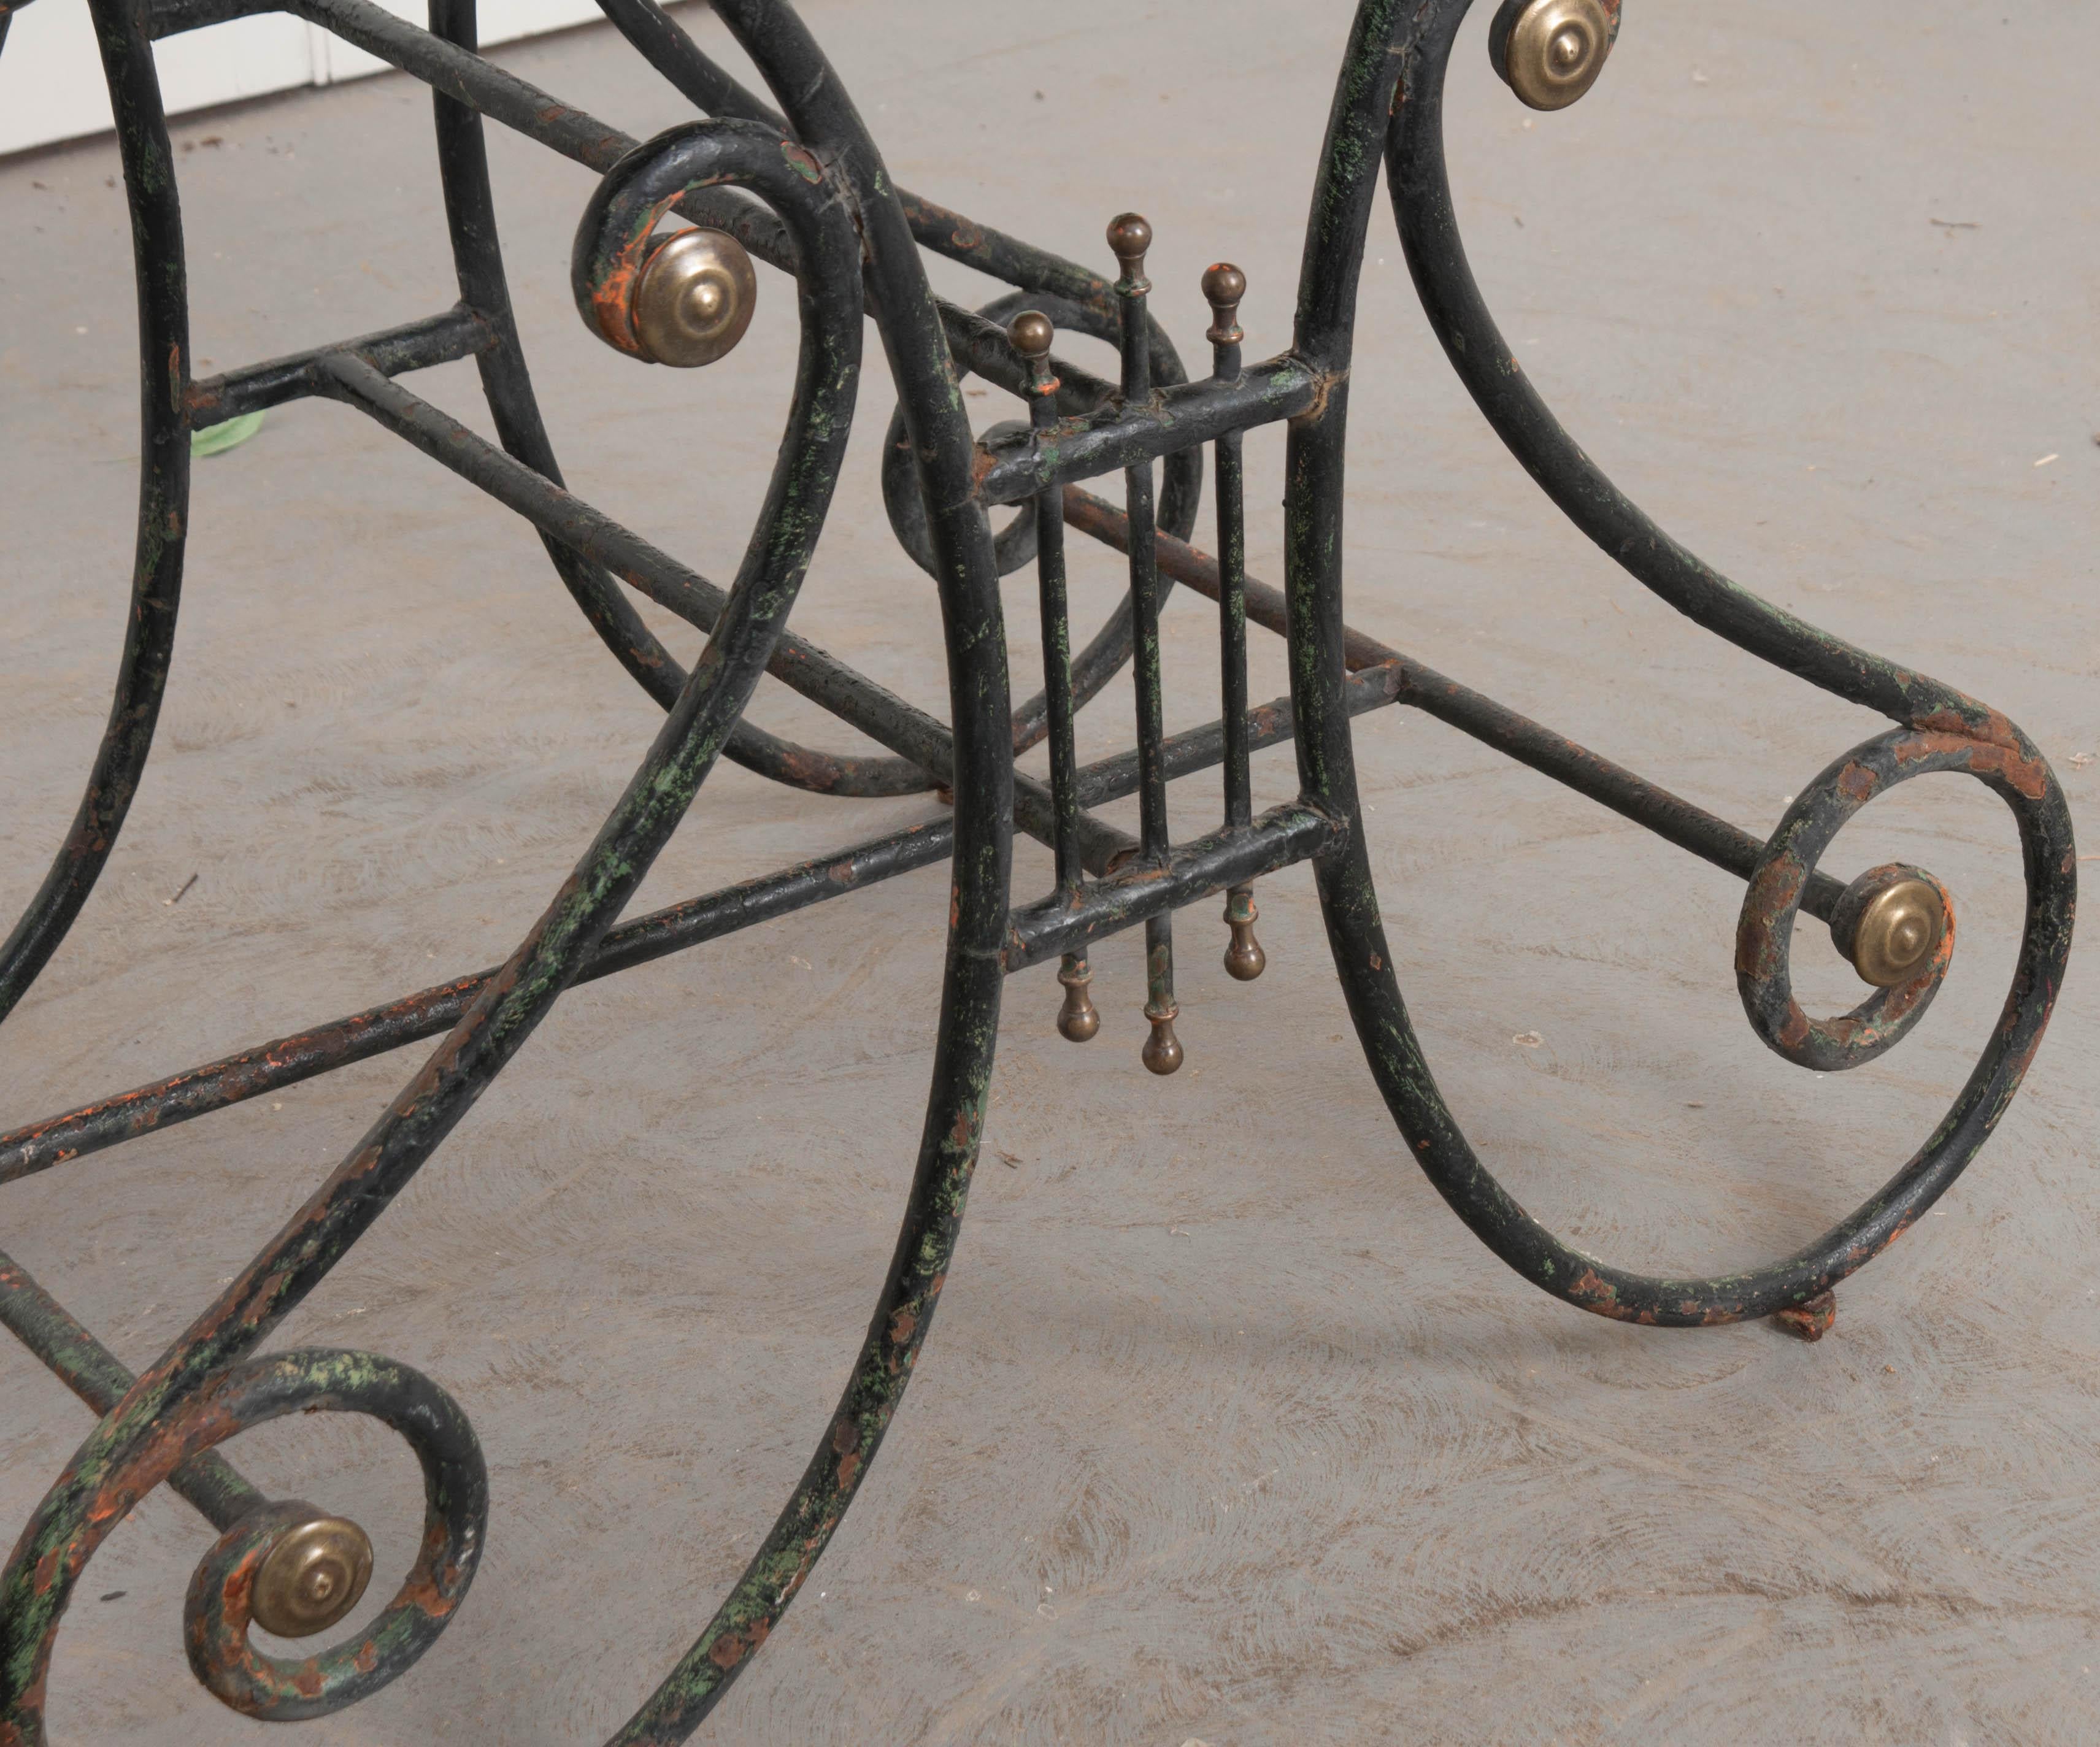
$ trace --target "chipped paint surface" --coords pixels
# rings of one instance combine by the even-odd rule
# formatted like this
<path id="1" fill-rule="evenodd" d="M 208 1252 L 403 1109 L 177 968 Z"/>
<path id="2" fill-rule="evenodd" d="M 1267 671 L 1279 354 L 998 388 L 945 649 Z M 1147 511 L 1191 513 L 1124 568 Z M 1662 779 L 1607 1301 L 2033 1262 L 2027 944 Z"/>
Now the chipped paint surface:
<path id="1" fill-rule="evenodd" d="M 55 947 L 109 853 L 139 777 L 166 673 L 187 521 L 188 426 L 202 414 L 318 395 L 357 408 L 528 518 L 589 623 L 668 717 L 598 838 L 506 964 L 0 1136 L 0 1182 L 420 1038 L 444 1038 L 368 1136 L 161 1363 L 135 1379 L 20 1268 L 0 1256 L 0 1316 L 102 1418 L 23 1535 L 0 1589 L 0 1747 L 38 1743 L 54 1635 L 89 1557 L 136 1502 L 165 1481 L 223 1530 L 192 1583 L 184 1636 L 197 1678 L 236 1711 L 285 1719 L 349 1705 L 410 1666 L 460 1608 L 483 1545 L 487 1487 L 465 1414 L 426 1378 L 371 1353 L 252 1353 L 383 1211 L 568 986 L 918 867 L 951 860 L 948 957 L 926 1126 L 892 1265 L 845 1391 L 801 1480 L 731 1593 L 616 1741 L 671 1743 L 690 1734 L 772 1634 L 865 1479 L 901 1401 L 948 1277 L 982 1136 L 1004 975 L 1143 922 L 1151 1011 L 1172 1012 L 1171 911 L 1243 883 L 1310 858 L 1351 1016 L 1410 1151 L 1467 1225 L 1520 1274 L 1582 1310 L 1634 1325 L 1699 1326 L 1767 1315 L 1812 1340 L 1835 1313 L 1830 1287 L 1905 1233 L 1988 1137 L 2038 1048 L 2070 947 L 2076 858 L 2062 794 L 2039 751 L 1998 712 L 1773 609 L 1654 528 L 1560 429 L 1501 340 L 1467 271 L 1442 168 L 1443 69 L 1468 0 L 1365 0 L 1357 11 L 1316 181 L 1292 348 L 1242 370 L 1235 332 L 1208 382 L 1189 384 L 1132 272 L 1118 283 L 894 187 L 836 77 L 792 11 L 770 0 L 717 0 L 720 16 L 790 106 L 792 126 L 752 107 L 638 144 L 470 55 L 471 7 L 438 0 L 434 37 L 390 18 L 360 28 L 434 85 L 461 302 L 439 318 L 192 383 L 173 167 L 139 14 L 112 0 L 92 0 L 111 77 L 139 253 L 145 422 L 132 629 L 108 730 L 80 814 L 38 898 L 0 955 L 0 1015 Z M 1735 965 L 1754 1029 L 1791 1061 L 1851 1066 L 1899 1042 L 1942 983 L 1954 931 L 1919 975 L 1836 1019 L 1811 1020 L 1791 998 L 1785 946 L 1802 911 L 1838 926 L 1849 885 L 1819 866 L 1842 823 L 1898 782 L 1947 771 L 1983 781 L 2014 813 L 2029 876 L 2029 911 L 2012 989 L 1982 1062 L 1936 1132 L 1860 1209 L 1804 1249 L 1768 1267 L 1701 1280 L 1639 1276 L 1576 1251 L 1533 1220 L 1474 1154 L 1438 1092 L 1399 993 L 1358 810 L 1349 719 L 1395 700 L 1421 708 L 1746 880 Z M 1341 620 L 1343 488 L 1357 273 L 1382 162 L 1430 320 L 1490 422 L 1570 520 L 1661 598 L 1719 637 L 1898 725 L 1833 765 L 1762 842 L 1352 629 Z M 585 322 L 617 350 L 637 351 L 626 309 L 658 223 L 670 212 L 730 227 L 761 259 L 799 267 L 803 348 L 779 470 L 732 590 L 707 584 L 565 492 L 524 372 L 478 157 L 484 111 L 602 173 L 577 236 L 576 296 Z M 214 1452 L 220 1440 L 282 1412 L 369 1413 L 404 1434 L 424 1463 L 431 1505 L 410 1575 L 370 1627 L 309 1657 L 266 1657 L 248 1639 L 249 1592 L 271 1537 L 301 1505 L 263 1498 Z M 941 592 L 955 721 L 937 722 L 784 629 L 822 527 L 854 411 L 864 291 L 872 291 L 901 394 L 889 456 L 918 519 L 898 532 Z M 953 814 L 614 928 L 611 925 L 720 756 L 811 794 L 938 793 Z M 983 506 L 1021 501 L 1042 549 L 1074 527 L 1130 555 L 1130 597 L 1079 655 L 1046 571 L 1044 638 L 1065 683 L 1010 710 L 999 570 Z M 1027 375 L 995 323 L 932 298 L 917 247 L 975 266 L 1125 342 L 1122 392 L 1069 367 L 1035 381 L 1027 433 L 974 443 L 960 386 L 968 368 L 1012 389 Z M 1230 708 L 1209 728 L 1163 734 L 1158 606 L 1172 580 L 1218 600 Z M 1284 588 L 1244 576 L 1238 435 L 1286 423 Z M 770 671 L 888 748 L 885 756 L 827 754 L 774 739 L 743 718 L 760 673 Z M 1142 704 L 1134 753 L 1074 769 L 1069 715 L 1131 658 Z M 397 386 L 395 375 L 467 355 L 479 360 L 501 448 Z M 1224 826 L 1176 848 L 1165 833 L 1165 781 L 1222 761 L 1229 770 Z M 1292 695 L 1256 707 L 1229 688 L 1249 620 L 1287 637 Z M 1255 819 L 1244 788 L 1246 750 L 1298 735 L 1301 796 Z M 1016 908 L 1008 889 L 1016 818 L 1059 848 L 1057 890 Z M 712 634 L 690 674 L 640 623 L 616 578 Z M 1222 562 L 1190 547 L 1206 443 L 1218 455 Z M 1135 845 L 1085 810 L 1138 792 L 1145 839 Z M 1052 789 L 1014 776 L 1014 754 L 1048 737 Z M 1124 468 L 1127 507 L 1107 505 L 1075 482 Z M 650 24 L 631 0 L 607 6 L 630 35 Z"/>

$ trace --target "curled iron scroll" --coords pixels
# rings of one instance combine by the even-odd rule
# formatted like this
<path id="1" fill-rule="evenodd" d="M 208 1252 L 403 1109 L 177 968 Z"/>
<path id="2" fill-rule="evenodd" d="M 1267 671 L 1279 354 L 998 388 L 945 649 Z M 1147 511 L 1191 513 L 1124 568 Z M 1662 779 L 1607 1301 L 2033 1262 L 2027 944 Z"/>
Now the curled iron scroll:
<path id="1" fill-rule="evenodd" d="M 2022 846 L 2027 907 L 2015 973 L 1996 1026 L 1952 1108 L 1923 1145 L 1872 1197 L 1820 1237 L 1779 1261 L 1729 1275 L 1669 1279 L 1622 1270 L 1573 1248 L 1533 1219 L 1476 1156 L 1438 1088 L 1399 992 L 1364 840 L 1346 728 L 1314 686 L 1293 686 L 1304 727 L 1299 766 L 1308 794 L 1359 825 L 1316 867 L 1334 955 L 1374 1077 L 1418 1162 L 1457 1213 L 1495 1254 L 1540 1288 L 1595 1314 L 1645 1323 L 1692 1326 L 1771 1316 L 1821 1295 L 1887 1246 L 1960 1175 L 1991 1131 L 2026 1070 L 2061 985 L 2075 909 L 2076 858 L 2068 810 L 2054 774 L 2032 743 L 2002 716 L 1935 679 L 1846 643 L 1763 602 L 1671 540 L 1617 488 L 1552 417 L 1497 329 L 1467 265 L 1445 165 L 1442 108 L 1449 55 L 1471 0 L 1437 0 L 1406 9 L 1373 1 L 1360 11 L 1351 57 L 1365 69 L 1355 109 L 1338 104 L 1328 157 L 1345 167 L 1314 205 L 1332 229 L 1308 235 L 1299 346 L 1330 367 L 1345 364 L 1370 196 L 1369 178 L 1343 147 L 1378 132 L 1401 243 L 1423 306 L 1453 366 L 1511 452 L 1573 523 L 1640 581 L 1698 624 L 1801 678 L 1895 720 L 1899 727 L 1842 758 L 1802 796 L 1761 861 L 1747 898 L 1740 955 L 1745 1006 L 1764 1039 L 1806 1066 L 1850 1065 L 1894 1044 L 1918 1018 L 1952 947 L 1950 927 L 1926 971 L 1842 1021 L 1816 1026 L 1793 1002 L 1784 971 L 1785 931 L 1817 856 L 1844 819 L 1882 787 L 1930 770 L 1960 770 L 1984 781 L 2013 810 Z M 1340 512 L 1343 406 L 1293 432 L 1291 523 L 1309 529 Z M 1339 637 L 1339 567 L 1308 537 L 1289 549 L 1295 583 L 1316 602 L 1308 638 Z M 1397 55 L 1388 87 L 1374 70 L 1379 51 Z"/>

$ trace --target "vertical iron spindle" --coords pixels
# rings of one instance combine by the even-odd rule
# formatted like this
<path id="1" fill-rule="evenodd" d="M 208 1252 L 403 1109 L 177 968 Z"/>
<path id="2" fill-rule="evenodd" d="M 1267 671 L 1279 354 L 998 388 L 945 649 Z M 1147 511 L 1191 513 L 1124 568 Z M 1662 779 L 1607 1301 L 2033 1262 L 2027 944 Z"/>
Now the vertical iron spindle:
<path id="1" fill-rule="evenodd" d="M 1056 875 L 1059 893 L 1069 902 L 1079 899 L 1083 876 L 1079 840 L 1075 752 L 1061 487 L 1052 487 L 1034 499 L 1038 545 L 1037 557 L 1048 719 L 1048 741 L 1053 805 Z M 1028 393 L 1031 425 L 1039 430 L 1056 421 L 1058 380 L 1052 373 L 1049 354 L 1056 334 L 1052 320 L 1039 311 L 1019 312 L 1008 324 L 1008 337 L 1029 368 Z M 1057 1029 L 1069 1041 L 1083 1043 L 1097 1035 L 1101 1018 L 1090 998 L 1091 973 L 1087 952 L 1083 950 L 1064 955 L 1057 977 L 1065 992 Z"/>
<path id="2" fill-rule="evenodd" d="M 1141 852 L 1148 861 L 1162 861 L 1170 849 L 1162 752 L 1163 712 L 1152 465 L 1149 460 L 1125 470 L 1129 564 L 1133 619 Z M 1123 395 L 1126 405 L 1142 403 L 1151 393 L 1145 258 L 1154 233 L 1148 221 L 1129 212 L 1110 221 L 1106 238 L 1122 268 L 1115 289 L 1120 301 Z M 1179 1009 L 1175 1001 L 1171 912 L 1162 911 L 1145 922 L 1148 999 L 1145 1011 L 1152 1029 L 1140 1058 L 1155 1074 L 1171 1074 L 1183 1063 L 1184 1052 L 1173 1028 Z"/>
<path id="3" fill-rule="evenodd" d="M 1217 439 L 1214 443 L 1219 555 L 1224 823 L 1228 828 L 1246 828 L 1251 821 L 1245 601 L 1245 552 L 1242 435 L 1237 429 Z M 1202 288 L 1214 318 L 1207 336 L 1212 344 L 1214 377 L 1221 381 L 1237 380 L 1242 373 L 1242 333 L 1237 313 L 1246 285 L 1243 273 L 1230 263 L 1215 263 L 1203 274 Z M 1253 929 L 1258 916 L 1251 884 L 1229 889 L 1224 917 L 1231 933 L 1223 965 L 1234 979 L 1247 982 L 1260 976 L 1267 960 Z"/>

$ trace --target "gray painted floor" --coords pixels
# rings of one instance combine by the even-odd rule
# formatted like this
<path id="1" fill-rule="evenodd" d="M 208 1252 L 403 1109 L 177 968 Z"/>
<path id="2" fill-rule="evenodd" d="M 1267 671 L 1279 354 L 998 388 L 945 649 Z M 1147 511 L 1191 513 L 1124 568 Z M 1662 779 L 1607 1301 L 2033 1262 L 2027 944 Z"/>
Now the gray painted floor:
<path id="1" fill-rule="evenodd" d="M 1181 924 L 1188 1067 L 1158 1083 L 1140 1071 L 1140 955 L 1128 936 L 1098 954 L 1102 1039 L 1082 1052 L 1052 1032 L 1048 969 L 1016 979 L 983 1163 L 944 1308 L 910 1399 L 853 1516 L 793 1612 L 704 1738 L 739 1743 L 1902 1743 L 2100 1741 L 2100 1189 L 2092 1171 L 2100 996 L 2078 960 L 2026 1089 L 1974 1171 L 1841 1295 L 1834 1334 L 1803 1347 L 1762 1326 L 1665 1334 L 1582 1317 L 1506 1273 L 1409 1166 L 1347 1035 L 1307 876 L 1261 892 L 1268 976 L 1245 989 L 1217 967 L 1221 929 Z M 1776 601 L 1998 704 L 2034 734 L 2066 781 L 2085 843 L 2100 848 L 2100 12 L 2075 0 L 1632 6 L 1617 58 L 1581 107 L 1538 119 L 1493 79 L 1474 21 L 1451 106 L 1461 210 L 1477 268 L 1534 377 L 1592 453 L 1683 539 Z M 936 869 L 571 995 L 412 1187 L 279 1338 L 370 1347 L 430 1370 L 472 1414 L 493 1474 L 492 1543 L 470 1604 L 411 1675 L 301 1740 L 575 1743 L 601 1739 L 675 1659 L 739 1567 L 824 1425 L 888 1256 L 924 1092 L 946 876 Z M 73 937 L 7 1031 L 0 1097 L 23 1120 L 500 959 L 577 855 L 654 727 L 518 523 L 349 413 L 320 404 L 199 469 L 184 627 L 159 744 L 131 823 Z M 1833 871 L 1900 855 L 1955 891 L 1963 945 L 1945 994 L 1903 1048 L 1840 1082 L 1787 1068 L 1743 1022 L 1730 968 L 1738 888 L 1434 724 L 1382 715 L 1358 730 L 1369 826 L 1404 983 L 1452 1101 L 1507 1181 L 1573 1241 L 1630 1265 L 1703 1269 L 1774 1255 L 1822 1229 L 1930 1131 L 2001 998 L 2021 907 L 2010 821 L 1974 785 L 1917 783 L 1855 827 Z M 1202 266 L 1238 260 L 1257 354 L 1286 344 L 1300 227 L 1348 7 L 1084 1 L 807 10 L 907 185 L 1090 260 L 1126 206 L 1153 217 L 1158 307 L 1200 357 Z M 1762 832 L 1798 786 L 1876 726 L 1689 629 L 1555 515 L 1450 378 L 1379 219 L 1361 313 L 1348 553 L 1352 619 Z M 0 166 L 1 901 L 25 899 L 63 830 L 99 729 L 122 623 L 135 444 L 127 245 L 111 148 L 93 143 Z M 432 311 L 452 297 L 424 99 L 397 78 L 183 123 L 196 346 L 223 367 Z M 16 1185 L 2 1196 L 6 1245 L 134 1364 L 170 1340 L 361 1132 L 413 1063 L 407 1052 Z M 644 371 L 584 334 L 567 304 L 583 173 L 506 137 L 494 146 L 514 283 L 572 486 L 716 575 L 744 540 L 773 445 L 794 342 L 781 280 L 744 347 L 700 377 Z M 277 1741 L 194 1683 L 178 1643 L 199 1522 L 164 1492 L 112 1539 L 60 1641 L 51 1710 L 64 1743 Z M 879 363 L 799 627 L 937 708 L 943 670 L 934 603 L 886 530 L 876 457 L 889 399 Z M 645 905 L 924 815 L 924 805 L 796 798 L 723 769 L 643 895 Z M 262 1484 L 358 1515 L 405 1566 L 417 1505 L 412 1464 L 356 1423 L 280 1423 L 240 1441 Z M 0 1521 L 19 1523 L 89 1423 L 48 1379 L 0 1345 Z M 646 134 L 682 116 L 608 33 L 588 30 L 499 57 L 571 100 Z M 1193 599 L 1168 613 L 1172 722 L 1213 712 L 1212 620 Z M 1277 575 L 1280 441 L 1250 441 L 1258 573 Z M 1850 1005 L 1857 985 L 1815 933 L 1798 946 L 1807 996 Z M 757 717 L 782 733 L 854 743 L 770 686 Z M 1083 752 L 1125 743 L 1126 687 L 1082 722 Z M 1118 586 L 1105 553 L 1080 560 L 1088 616 Z M 1017 671 L 1034 670 L 1025 578 L 1010 600 Z M 475 421 L 471 372 L 420 386 Z M 1273 642 L 1258 648 L 1256 696 L 1283 689 Z M 1287 752 L 1266 755 L 1265 801 L 1292 788 Z"/>

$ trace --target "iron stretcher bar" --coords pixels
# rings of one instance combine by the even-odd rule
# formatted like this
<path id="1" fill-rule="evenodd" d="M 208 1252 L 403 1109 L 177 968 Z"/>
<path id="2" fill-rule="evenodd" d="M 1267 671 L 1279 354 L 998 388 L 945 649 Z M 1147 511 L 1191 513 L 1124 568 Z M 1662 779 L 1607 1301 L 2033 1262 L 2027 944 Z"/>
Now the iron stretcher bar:
<path id="1" fill-rule="evenodd" d="M 1174 909 L 1323 853 L 1345 835 L 1346 827 L 1304 802 L 1292 801 L 1262 814 L 1251 827 L 1224 828 L 1177 846 L 1159 862 L 1133 862 L 1104 880 L 1089 882 L 1075 903 L 1057 893 L 1011 913 L 1005 964 L 1008 973 L 1084 946 L 1095 938 L 1171 914 Z"/>
<path id="2" fill-rule="evenodd" d="M 290 1035 L 0 1136 L 0 1185 L 115 1145 L 156 1128 L 174 1125 L 448 1031 L 495 973 L 492 968 L 429 987 L 392 1002 Z M 953 847 L 952 822 L 943 818 L 906 827 L 867 843 L 689 899 L 614 928 L 575 981 L 589 982 L 949 858 Z M 1222 755 L 1223 724 L 1215 722 L 1168 739 L 1163 750 L 1170 777 L 1214 766 Z M 1136 788 L 1135 757 L 1127 754 L 1081 770 L 1079 782 L 1082 798 L 1096 805 L 1127 796 Z M 1398 669 L 1389 665 L 1349 676 L 1349 708 L 1358 714 L 1389 704 L 1399 697 Z M 1293 733 L 1290 701 L 1281 698 L 1251 712 L 1251 743 L 1258 749 L 1287 741 Z"/>
<path id="3" fill-rule="evenodd" d="M 489 442 L 435 405 L 402 388 L 363 360 L 348 353 L 330 352 L 315 364 L 321 393 L 356 408 L 518 514 L 570 551 L 595 563 L 704 631 L 712 631 L 727 598 L 722 589 Z M 952 748 L 947 729 L 934 718 L 790 631 L 779 635 L 767 672 L 890 751 L 915 762 L 942 783 L 952 782 Z M 1016 824 L 1045 843 L 1055 840 L 1055 804 L 1045 784 L 1017 774 L 1014 800 Z M 1090 871 L 1101 871 L 1133 845 L 1127 836 L 1101 821 L 1082 817 L 1079 827 Z"/>
<path id="4" fill-rule="evenodd" d="M 130 1390 L 136 1379 L 123 1364 L 11 1257 L 0 1253 L 0 1326 L 11 1332 L 98 1416 L 106 1415 Z M 170 1487 L 222 1532 L 267 1501 L 263 1494 L 214 1451 L 205 1451 L 180 1465 L 170 1477 Z"/>
<path id="5" fill-rule="evenodd" d="M 408 73 L 435 90 L 602 175 L 639 142 L 481 57 L 364 0 L 159 0 L 152 7 L 152 35 L 160 39 L 230 19 L 280 11 L 299 17 Z M 675 210 L 691 221 L 732 234 L 754 255 L 792 276 L 797 262 L 785 227 L 769 209 L 730 190 L 699 190 L 680 201 Z M 923 245 L 975 267 L 982 265 L 954 240 L 966 232 L 1004 265 L 1009 256 L 1074 284 L 1088 277 L 1072 265 L 899 190 L 915 216 L 913 231 Z M 935 300 L 952 352 L 985 379 L 1017 394 L 1023 391 L 1028 373 L 999 325 L 946 300 Z M 1060 407 L 1075 413 L 1099 406 L 1114 393 L 1111 386 L 1082 368 L 1058 361 Z M 318 351 L 352 350 L 362 342 L 346 342 Z M 298 387 L 286 399 L 313 390 Z"/>
<path id="6" fill-rule="evenodd" d="M 1397 703 L 1412 706 L 1630 819 L 1669 842 L 1747 881 L 1765 847 L 1763 841 L 1608 760 L 1352 629 L 1345 637 L 1345 660 L 1351 669 L 1393 665 L 1400 676 Z M 1221 591 L 1217 560 L 1162 532 L 1154 537 L 1160 570 L 1215 602 Z M 1121 551 L 1127 541 L 1126 518 L 1115 505 L 1074 487 L 1066 487 L 1064 500 L 1067 523 Z M 1246 617 L 1280 635 L 1286 634 L 1287 608 L 1282 591 L 1250 576 L 1244 585 Z M 1828 924 L 1846 887 L 1844 880 L 1820 871 L 1811 876 L 1801 908 Z"/>

